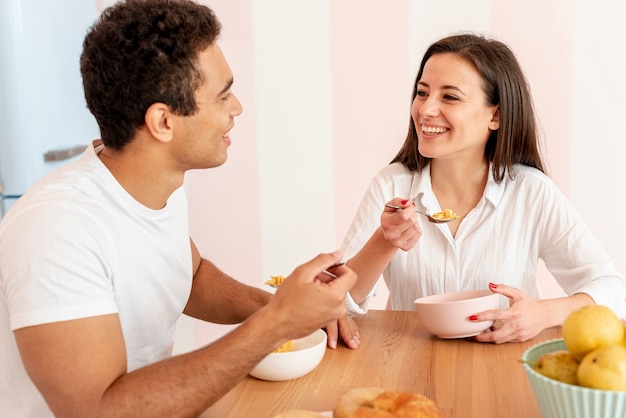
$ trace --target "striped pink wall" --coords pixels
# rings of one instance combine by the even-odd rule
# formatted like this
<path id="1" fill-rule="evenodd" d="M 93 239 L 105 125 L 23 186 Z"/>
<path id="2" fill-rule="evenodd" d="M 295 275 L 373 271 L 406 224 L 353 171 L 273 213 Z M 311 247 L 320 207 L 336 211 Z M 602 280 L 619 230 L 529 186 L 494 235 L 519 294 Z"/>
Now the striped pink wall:
<path id="1" fill-rule="evenodd" d="M 620 2 L 609 0 L 584 1 L 552 0 L 450 0 L 445 2 L 348 0 L 198 0 L 214 8 L 225 28 L 220 43 L 235 75 L 234 90 L 245 107 L 237 122 L 227 164 L 217 169 L 187 174 L 192 235 L 204 255 L 235 278 L 259 287 L 270 274 L 288 274 L 293 267 L 320 252 L 333 250 L 339 245 L 371 176 L 392 158 L 404 137 L 408 120 L 410 89 L 421 55 L 430 42 L 456 31 L 470 30 L 492 34 L 512 46 L 525 70 L 533 92 L 542 131 L 550 175 L 571 200 L 622 271 L 626 273 L 626 260 L 621 253 L 626 230 L 626 218 L 621 213 L 626 204 L 626 194 L 621 186 L 626 145 L 621 127 L 626 111 L 626 85 L 622 82 L 626 67 L 623 45 L 626 33 Z M 182 320 L 177 341 L 179 351 L 189 349 L 214 339 L 229 328 Z M 559 294 L 548 274 L 542 272 L 542 291 L 547 295 Z M 100 11 L 117 0 L 93 0 Z M 373 307 L 384 307 L 386 295 L 383 288 Z"/>
<path id="2" fill-rule="evenodd" d="M 593 43 L 613 41 L 617 48 L 625 32 L 619 25 L 590 27 L 585 18 L 589 11 L 606 7 L 610 0 L 602 0 L 591 4 L 558 0 L 520 2 L 493 0 L 430 2 L 403 0 L 383 3 L 366 0 L 238 0 L 202 0 L 215 9 L 224 26 L 221 45 L 235 75 L 234 90 L 244 105 L 244 113 L 237 119 L 227 163 L 222 167 L 204 172 L 190 172 L 186 183 L 189 191 L 192 235 L 204 255 L 239 280 L 258 286 L 271 274 L 289 274 L 290 268 L 310 258 L 314 252 L 329 251 L 339 245 L 371 176 L 391 159 L 403 139 L 408 121 L 410 89 L 423 49 L 435 39 L 460 30 L 471 30 L 493 34 L 514 48 L 530 81 L 544 136 L 544 149 L 548 158 L 550 175 L 587 218 L 601 205 L 610 206 L 624 205 L 623 197 L 595 179 L 615 175 L 613 164 L 591 164 L 584 159 L 589 147 L 587 132 L 603 133 L 592 140 L 615 148 L 622 133 L 607 130 L 620 124 L 602 119 L 607 109 L 593 101 L 594 93 L 612 87 L 610 80 L 599 86 L 602 70 L 593 65 Z M 181 350 L 209 342 L 230 328 L 182 321 L 178 344 Z M 626 232 L 626 221 L 620 219 L 609 227 L 601 220 L 591 219 L 589 223 L 621 267 L 626 266 L 619 256 L 621 238 Z M 547 274 L 542 273 L 546 295 L 558 295 Z M 611 102 L 613 114 L 624 114 L 626 103 Z M 374 306 L 384 307 L 386 293 L 382 292 Z M 621 61 L 616 64 L 622 71 L 626 65 Z M 594 85 L 584 84 L 591 76 Z M 619 158 L 619 151 L 607 158 Z"/>
<path id="3" fill-rule="evenodd" d="M 571 166 L 570 152 L 572 133 L 571 113 L 572 109 L 572 62 L 573 46 L 572 37 L 574 8 L 569 0 L 531 0 L 524 2 L 493 2 L 493 22 L 492 31 L 494 35 L 508 43 L 516 53 L 523 66 L 531 87 L 544 136 L 544 150 L 549 162 L 549 174 L 564 192 L 568 193 L 570 188 L 569 177 Z M 529 30 L 529 22 L 532 22 L 532 30 Z"/>
<path id="4" fill-rule="evenodd" d="M 333 162 L 337 226 L 336 239 L 339 244 L 374 173 L 392 159 L 402 143 L 408 127 L 411 84 L 414 75 L 410 65 L 407 8 L 407 1 L 394 1 L 392 7 L 381 7 L 379 2 L 355 0 L 341 1 L 331 1 L 331 46 L 333 130 Z"/>
<path id="5" fill-rule="evenodd" d="M 254 77 L 254 53 L 252 35 L 251 1 L 241 0 L 235 2 L 224 0 L 211 2 L 224 27 L 220 44 L 234 74 L 234 92 L 243 104 L 243 114 L 235 120 L 236 126 L 232 135 L 232 144 L 226 164 L 218 169 L 188 172 L 187 185 L 189 192 L 190 214 L 192 237 L 205 256 L 235 277 L 251 281 L 253 277 L 259 278 L 261 269 L 260 246 L 260 208 L 258 170 L 259 163 L 256 136 L 256 119 Z"/>
<path id="6" fill-rule="evenodd" d="M 261 281 L 261 228 L 258 148 L 256 126 L 254 56 L 255 52 L 252 31 L 252 0 L 220 1 L 207 2 L 215 11 L 223 25 L 223 29 L 220 44 L 234 74 L 234 92 L 243 104 L 243 114 L 235 120 L 236 125 L 231 135 L 232 140 L 227 163 L 220 168 L 188 173 L 186 182 L 189 199 L 191 236 L 203 255 L 228 274 L 242 281 L 258 285 Z M 191 348 L 205 343 L 228 331 L 231 327 L 203 323 L 199 321 L 188 321 L 181 324 L 180 336 L 183 348 Z"/>

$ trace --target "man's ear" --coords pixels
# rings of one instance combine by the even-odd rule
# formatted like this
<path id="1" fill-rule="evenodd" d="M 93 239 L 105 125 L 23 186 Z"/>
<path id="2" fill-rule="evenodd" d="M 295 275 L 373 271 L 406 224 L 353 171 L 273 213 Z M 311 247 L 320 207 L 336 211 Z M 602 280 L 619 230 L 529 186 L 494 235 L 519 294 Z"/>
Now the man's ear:
<path id="1" fill-rule="evenodd" d="M 492 118 L 488 126 L 490 130 L 494 131 L 498 129 L 499 129 L 500 123 L 500 107 L 501 106 L 497 105 L 493 113 Z"/>
<path id="2" fill-rule="evenodd" d="M 164 103 L 156 102 L 151 105 L 147 110 L 145 114 L 145 124 L 147 129 L 154 138 L 163 142 L 169 142 L 173 137 L 173 123 L 174 121 L 173 116 L 168 106 Z"/>

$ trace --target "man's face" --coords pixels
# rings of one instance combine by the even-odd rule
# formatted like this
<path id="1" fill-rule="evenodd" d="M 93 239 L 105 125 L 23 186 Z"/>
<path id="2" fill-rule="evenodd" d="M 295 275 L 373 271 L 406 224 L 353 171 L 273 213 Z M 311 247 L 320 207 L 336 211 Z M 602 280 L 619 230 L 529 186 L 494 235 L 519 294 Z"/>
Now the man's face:
<path id="1" fill-rule="evenodd" d="M 233 79 L 232 73 L 219 46 L 215 43 L 198 55 L 198 69 L 202 74 L 204 82 L 196 91 L 196 102 L 199 110 L 192 116 L 176 116 L 177 122 L 174 149 L 175 157 L 182 170 L 216 167 L 221 165 L 227 160 L 227 149 L 231 143 L 230 132 L 234 125 L 234 118 L 242 112 L 242 105 L 231 90 Z"/>

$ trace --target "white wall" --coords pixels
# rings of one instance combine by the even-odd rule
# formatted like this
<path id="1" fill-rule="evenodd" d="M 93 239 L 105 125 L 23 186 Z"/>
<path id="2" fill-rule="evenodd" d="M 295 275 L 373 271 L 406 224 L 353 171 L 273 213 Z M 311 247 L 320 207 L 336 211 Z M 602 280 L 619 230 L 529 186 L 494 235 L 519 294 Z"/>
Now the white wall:
<path id="1" fill-rule="evenodd" d="M 573 29 L 570 35 L 574 46 L 572 61 L 572 100 L 570 105 L 572 141 L 570 155 L 571 170 L 570 183 L 570 198 L 586 219 L 597 236 L 615 258 L 621 271 L 626 274 L 626 258 L 623 251 L 623 239 L 626 234 L 626 218 L 620 215 L 626 204 L 626 191 L 623 186 L 624 170 L 624 156 L 626 149 L 626 136 L 620 124 L 626 120 L 626 102 L 622 99 L 626 94 L 626 86 L 622 80 L 626 71 L 626 57 L 623 43 L 626 38 L 626 27 L 623 21 L 623 14 L 618 3 L 607 0 L 592 2 L 576 0 L 573 16 Z"/>

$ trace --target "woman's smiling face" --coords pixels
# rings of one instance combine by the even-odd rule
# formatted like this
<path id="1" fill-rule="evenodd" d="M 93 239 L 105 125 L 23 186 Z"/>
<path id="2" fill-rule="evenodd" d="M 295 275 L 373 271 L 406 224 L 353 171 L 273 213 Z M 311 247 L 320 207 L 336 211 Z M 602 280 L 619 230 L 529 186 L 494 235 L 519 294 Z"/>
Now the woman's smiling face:
<path id="1" fill-rule="evenodd" d="M 453 53 L 439 53 L 429 58 L 425 65 L 417 87 L 417 92 L 411 111 L 418 138 L 419 153 L 428 158 L 444 159 L 476 157 L 483 158 L 485 147 L 491 131 L 499 128 L 499 105 L 492 106 L 487 103 L 483 87 L 483 80 L 476 68 L 469 62 Z"/>

